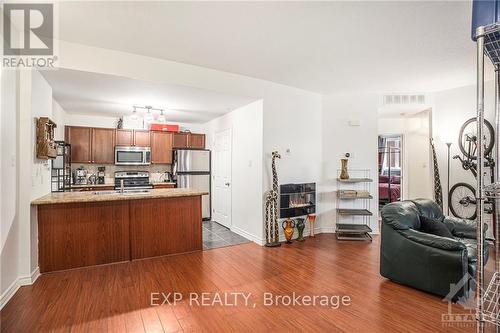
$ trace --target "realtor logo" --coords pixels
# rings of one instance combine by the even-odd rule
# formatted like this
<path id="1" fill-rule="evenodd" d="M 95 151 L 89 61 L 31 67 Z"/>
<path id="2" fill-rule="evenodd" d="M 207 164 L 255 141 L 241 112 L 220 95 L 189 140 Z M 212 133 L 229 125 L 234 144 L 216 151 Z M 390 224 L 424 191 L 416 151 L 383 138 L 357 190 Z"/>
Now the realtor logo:
<path id="1" fill-rule="evenodd" d="M 49 56 L 53 55 L 54 20 L 53 4 L 47 3 L 36 3 L 32 4 L 22 3 L 3 4 L 4 17 L 3 24 L 4 56 L 21 56 L 26 55 L 45 56 Z"/>
<path id="2" fill-rule="evenodd" d="M 58 49 L 55 23 L 54 18 L 56 17 L 55 12 L 57 8 L 56 3 L 8 3 L 2 5 L 3 13 L 3 51 L 2 64 L 3 68 L 21 69 L 25 68 L 50 69 L 55 69 L 54 63 L 57 61 L 57 55 Z"/>

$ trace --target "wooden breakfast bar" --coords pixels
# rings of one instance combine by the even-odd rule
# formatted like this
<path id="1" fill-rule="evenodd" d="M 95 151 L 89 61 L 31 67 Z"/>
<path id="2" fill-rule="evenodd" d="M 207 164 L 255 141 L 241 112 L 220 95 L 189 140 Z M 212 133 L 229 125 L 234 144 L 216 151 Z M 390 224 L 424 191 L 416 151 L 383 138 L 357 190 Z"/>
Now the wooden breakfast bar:
<path id="1" fill-rule="evenodd" d="M 32 205 L 37 205 L 39 261 L 40 272 L 47 272 L 154 257 L 202 250 L 202 218 L 201 197 L 205 192 L 188 189 L 154 189 L 144 193 L 120 193 L 116 191 L 100 192 L 70 192 L 49 194 L 33 201 Z"/>

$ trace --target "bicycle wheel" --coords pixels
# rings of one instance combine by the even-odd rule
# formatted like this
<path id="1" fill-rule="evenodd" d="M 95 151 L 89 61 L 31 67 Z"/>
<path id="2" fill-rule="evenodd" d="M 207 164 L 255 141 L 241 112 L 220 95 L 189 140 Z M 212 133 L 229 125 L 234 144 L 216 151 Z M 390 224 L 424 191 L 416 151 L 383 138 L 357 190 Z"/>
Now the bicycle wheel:
<path id="1" fill-rule="evenodd" d="M 464 123 L 460 129 L 458 142 L 460 150 L 467 158 L 472 159 L 476 159 L 477 150 L 476 143 L 477 135 L 477 131 L 476 118 L 471 118 Z M 485 118 L 484 123 L 485 123 L 484 130 L 484 156 L 487 156 L 492 151 L 494 143 L 494 131 L 492 125 Z M 469 152 L 469 142 L 471 147 Z"/>
<path id="2" fill-rule="evenodd" d="M 448 203 L 452 214 L 455 216 L 460 218 L 474 220 L 477 214 L 476 204 L 475 189 L 470 185 L 466 183 L 456 183 L 450 190 Z"/>

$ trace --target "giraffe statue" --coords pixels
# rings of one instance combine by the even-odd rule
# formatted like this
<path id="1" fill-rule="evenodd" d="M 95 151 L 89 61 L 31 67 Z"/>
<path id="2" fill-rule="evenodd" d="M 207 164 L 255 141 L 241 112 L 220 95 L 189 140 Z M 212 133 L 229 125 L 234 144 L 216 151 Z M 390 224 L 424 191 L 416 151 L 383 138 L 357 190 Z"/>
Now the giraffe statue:
<path id="1" fill-rule="evenodd" d="M 274 247 L 282 245 L 279 241 L 279 229 L 277 220 L 278 218 L 278 178 L 276 168 L 276 164 L 275 160 L 281 158 L 280 154 L 275 150 L 272 154 L 272 171 L 273 181 L 272 188 L 266 195 L 265 218 L 266 247 Z"/>

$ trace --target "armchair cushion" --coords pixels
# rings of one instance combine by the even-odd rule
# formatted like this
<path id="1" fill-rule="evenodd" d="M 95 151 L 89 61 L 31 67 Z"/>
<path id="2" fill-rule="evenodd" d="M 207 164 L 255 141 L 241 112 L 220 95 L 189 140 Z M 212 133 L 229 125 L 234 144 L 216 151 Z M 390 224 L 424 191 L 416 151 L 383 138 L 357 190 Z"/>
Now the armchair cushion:
<path id="1" fill-rule="evenodd" d="M 443 220 L 445 216 L 443 214 L 441 209 L 439 205 L 432 200 L 428 199 L 416 199 L 411 201 L 417 206 L 418 210 L 421 213 L 418 215 L 422 215 L 428 218 L 436 219 L 441 221 Z"/>
<path id="2" fill-rule="evenodd" d="M 477 225 L 475 221 L 462 219 L 450 216 L 446 216 L 443 221 L 443 222 L 455 237 L 463 238 L 476 239 L 477 235 L 476 236 Z M 484 226 L 485 233 L 488 227 L 486 223 Z"/>
<path id="3" fill-rule="evenodd" d="M 415 242 L 432 247 L 433 248 L 438 248 L 443 250 L 456 251 L 463 250 L 467 247 L 461 242 L 455 239 L 451 238 L 443 237 L 436 235 L 421 232 L 415 230 L 409 229 L 407 230 L 400 230 L 399 233 L 408 239 Z"/>
<path id="4" fill-rule="evenodd" d="M 444 223 L 443 223 L 439 220 L 431 218 L 428 218 L 424 216 L 420 215 L 419 217 L 420 221 L 420 231 L 424 233 L 431 234 L 443 237 L 452 238 L 453 238 L 453 235 Z"/>

